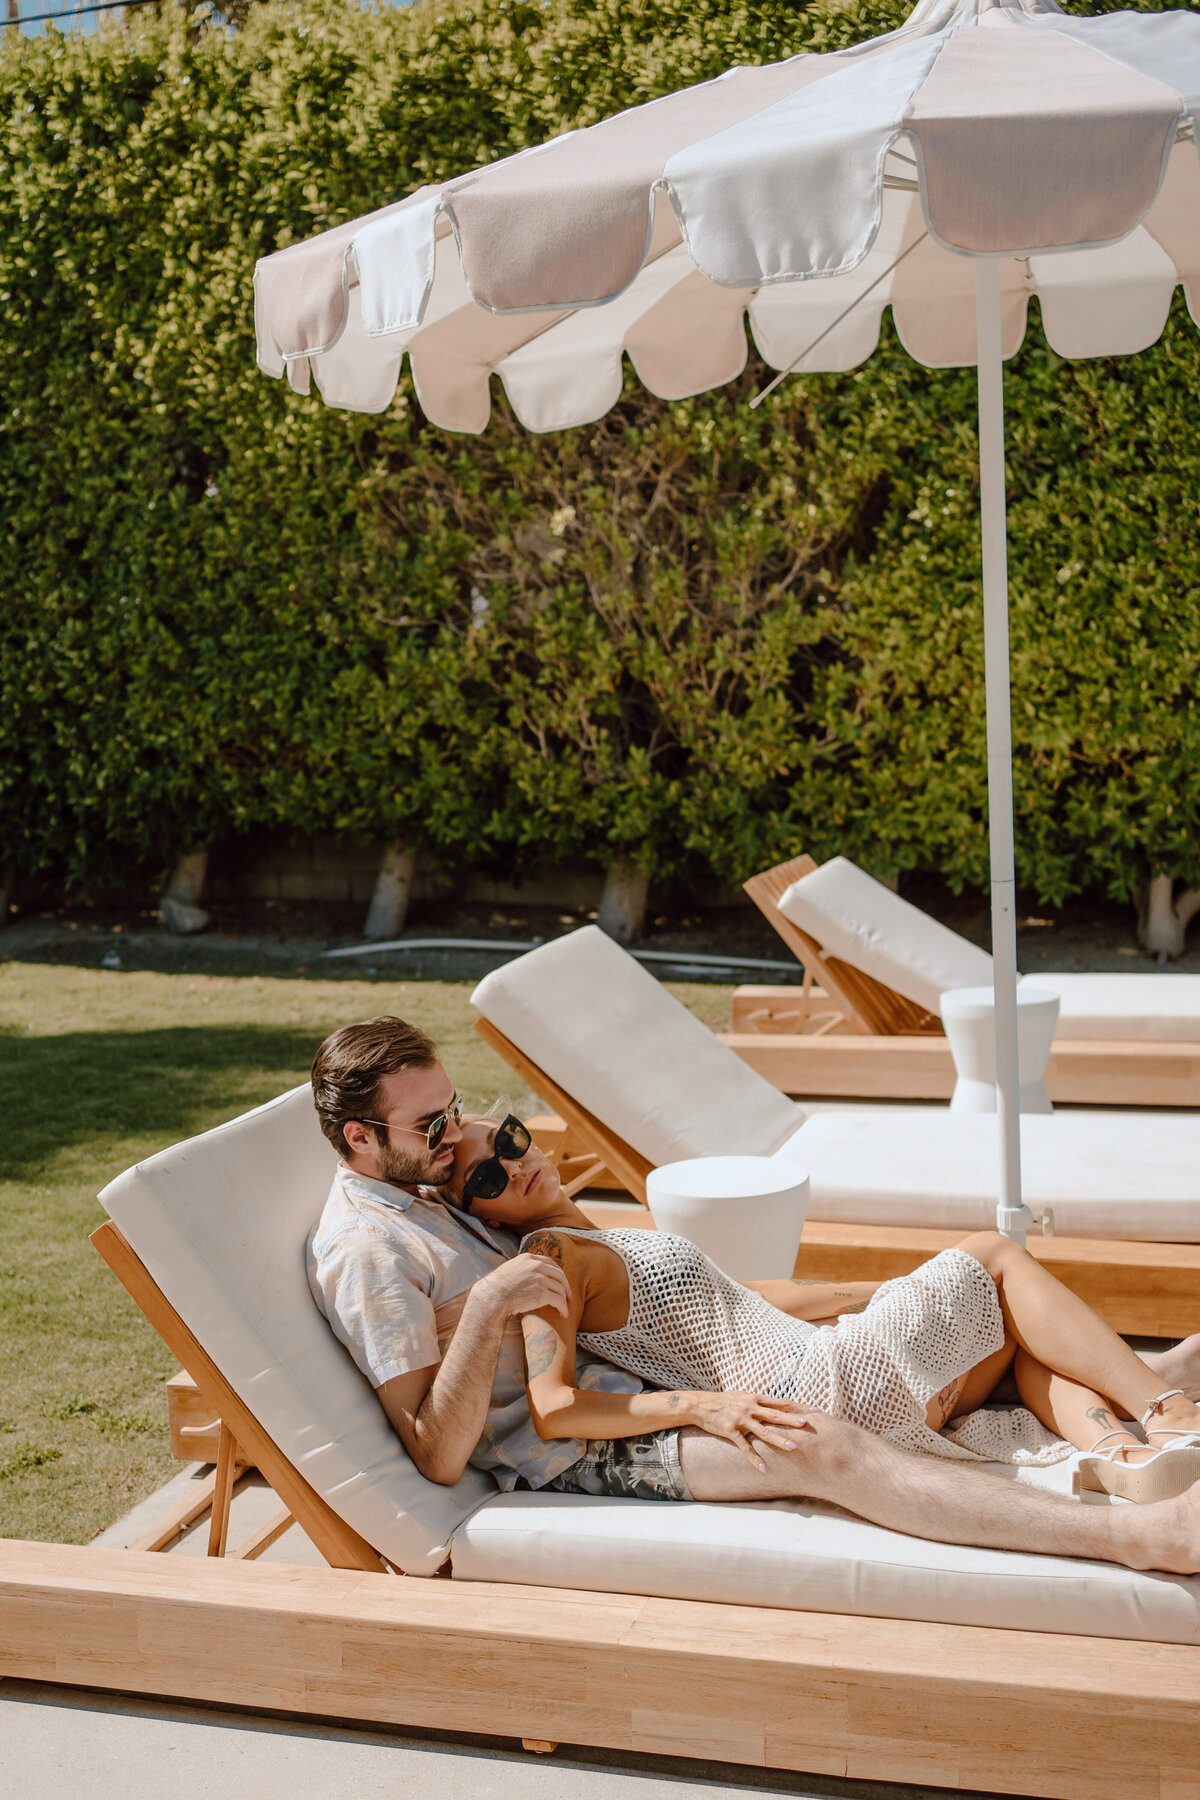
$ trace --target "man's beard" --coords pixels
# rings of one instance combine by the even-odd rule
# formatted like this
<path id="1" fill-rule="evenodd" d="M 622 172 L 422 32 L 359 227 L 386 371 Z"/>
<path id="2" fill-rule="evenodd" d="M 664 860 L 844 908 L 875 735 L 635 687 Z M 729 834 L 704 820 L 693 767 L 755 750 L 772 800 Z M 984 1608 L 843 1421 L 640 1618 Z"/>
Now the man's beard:
<path id="1" fill-rule="evenodd" d="M 394 1147 L 389 1137 L 376 1148 L 380 1179 L 402 1186 L 423 1185 L 435 1187 L 445 1185 L 451 1178 L 453 1171 L 453 1161 L 439 1162 L 440 1150 L 434 1151 L 425 1148 L 415 1155 L 405 1154 Z"/>

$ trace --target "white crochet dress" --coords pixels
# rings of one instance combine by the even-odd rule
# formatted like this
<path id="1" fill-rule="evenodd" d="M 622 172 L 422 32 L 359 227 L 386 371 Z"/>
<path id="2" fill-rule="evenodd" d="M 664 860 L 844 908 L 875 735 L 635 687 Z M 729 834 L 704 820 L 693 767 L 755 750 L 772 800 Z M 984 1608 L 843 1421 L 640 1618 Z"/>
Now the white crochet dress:
<path id="1" fill-rule="evenodd" d="M 583 1348 L 666 1389 L 755 1392 L 795 1400 L 919 1452 L 1011 1463 L 1052 1463 L 1072 1454 L 1071 1446 L 1049 1432 L 1024 1408 L 970 1412 L 940 1434 L 927 1426 L 924 1411 L 934 1395 L 1003 1346 L 1004 1328 L 994 1282 L 978 1260 L 957 1249 L 944 1251 L 912 1274 L 883 1284 L 861 1314 L 843 1315 L 832 1325 L 817 1326 L 789 1316 L 729 1277 L 684 1237 L 640 1229 L 587 1230 L 554 1228 L 605 1245 L 620 1255 L 629 1276 L 629 1320 L 614 1332 L 578 1334 Z"/>

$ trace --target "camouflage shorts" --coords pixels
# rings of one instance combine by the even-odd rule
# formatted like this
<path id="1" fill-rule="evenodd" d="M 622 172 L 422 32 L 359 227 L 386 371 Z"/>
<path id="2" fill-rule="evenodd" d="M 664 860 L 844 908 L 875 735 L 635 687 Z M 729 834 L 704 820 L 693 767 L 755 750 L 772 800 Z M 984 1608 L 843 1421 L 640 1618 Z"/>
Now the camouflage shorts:
<path id="1" fill-rule="evenodd" d="M 548 1484 L 549 1490 L 645 1500 L 687 1501 L 692 1499 L 681 1468 L 678 1429 L 669 1429 L 637 1437 L 588 1441 L 582 1458 Z"/>

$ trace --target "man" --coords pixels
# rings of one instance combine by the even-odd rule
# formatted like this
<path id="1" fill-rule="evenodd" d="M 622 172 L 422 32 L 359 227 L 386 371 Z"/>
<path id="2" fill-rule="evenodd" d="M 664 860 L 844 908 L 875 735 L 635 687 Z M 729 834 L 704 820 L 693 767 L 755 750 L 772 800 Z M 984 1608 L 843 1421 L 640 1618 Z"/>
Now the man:
<path id="1" fill-rule="evenodd" d="M 636 1497 L 725 1501 L 796 1497 L 826 1500 L 897 1531 L 944 1541 L 1106 1559 L 1139 1568 L 1200 1572 L 1200 1484 L 1176 1500 L 1149 1506 L 1087 1506 L 983 1471 L 913 1455 L 841 1421 L 812 1413 L 789 1453 L 760 1444 L 761 1472 L 727 1441 L 694 1431 L 656 1433 L 599 1462 L 583 1442 L 538 1439 L 528 1412 L 520 1315 L 545 1306 L 566 1312 L 566 1279 L 555 1262 L 517 1253 L 514 1236 L 442 1204 L 435 1195 L 450 1177 L 462 1106 L 425 1033 L 394 1018 L 343 1027 L 321 1044 L 313 1064 L 314 1099 L 323 1131 L 342 1158 L 330 1195 L 309 1245 L 309 1279 L 316 1302 L 375 1388 L 391 1423 L 422 1474 L 443 1485 L 457 1482 L 469 1462 L 492 1472 L 501 1487 L 572 1487 Z M 580 1356 L 579 1384 L 637 1392 L 637 1378 Z"/>

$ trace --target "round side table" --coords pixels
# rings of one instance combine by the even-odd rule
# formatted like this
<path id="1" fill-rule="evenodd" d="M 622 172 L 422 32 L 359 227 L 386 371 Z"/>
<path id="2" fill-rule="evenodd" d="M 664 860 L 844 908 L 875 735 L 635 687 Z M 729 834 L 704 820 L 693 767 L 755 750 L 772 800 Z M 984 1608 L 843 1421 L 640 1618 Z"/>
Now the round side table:
<path id="1" fill-rule="evenodd" d="M 795 1266 L 809 1197 L 809 1177 L 798 1164 L 766 1157 L 745 1155 L 705 1157 L 676 1162 L 653 1170 L 647 1177 L 647 1200 L 658 1229 L 688 1238 L 726 1273 L 741 1281 L 791 1277 Z"/>
<path id="2" fill-rule="evenodd" d="M 941 1015 L 958 1077 L 949 1110 L 959 1113 L 994 1113 L 996 1109 L 996 1077 L 994 1031 L 994 995 L 991 987 L 952 989 L 941 996 Z M 1022 983 L 1017 990 L 1019 1112 L 1047 1114 L 1053 1111 L 1044 1076 L 1061 1005 L 1057 995 Z"/>

